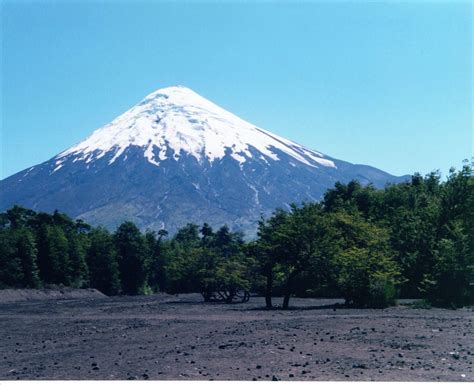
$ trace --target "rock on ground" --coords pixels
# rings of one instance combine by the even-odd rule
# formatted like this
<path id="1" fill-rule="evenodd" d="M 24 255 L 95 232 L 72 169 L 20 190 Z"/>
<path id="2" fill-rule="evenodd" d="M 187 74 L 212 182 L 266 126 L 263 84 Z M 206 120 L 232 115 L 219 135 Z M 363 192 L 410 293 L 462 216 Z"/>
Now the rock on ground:
<path id="1" fill-rule="evenodd" d="M 199 295 L 157 295 L 134 297 L 106 297 L 59 300 L 34 300 L 0 304 L 0 379 L 97 380 L 121 379 L 156 380 L 296 380 L 459 381 L 474 381 L 474 355 L 473 310 L 413 309 L 406 305 L 382 310 L 333 308 L 334 300 L 306 299 L 292 299 L 293 309 L 269 311 L 263 309 L 263 298 L 251 298 L 250 303 L 233 305 L 203 303 Z"/>

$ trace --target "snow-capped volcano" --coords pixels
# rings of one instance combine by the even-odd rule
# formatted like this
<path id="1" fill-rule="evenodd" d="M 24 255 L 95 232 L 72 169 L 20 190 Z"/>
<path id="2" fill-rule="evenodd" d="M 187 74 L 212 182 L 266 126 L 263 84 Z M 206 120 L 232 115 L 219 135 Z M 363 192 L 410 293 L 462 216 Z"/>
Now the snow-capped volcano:
<path id="1" fill-rule="evenodd" d="M 355 165 L 329 157 L 251 124 L 204 98 L 188 88 L 179 86 L 160 89 L 148 95 L 139 103 L 106 125 L 93 132 L 91 136 L 47 161 L 0 181 L 0 211 L 17 204 L 37 210 L 50 211 L 57 209 L 96 225 L 100 224 L 112 228 L 124 220 L 132 220 L 142 228 L 159 229 L 164 227 L 172 232 L 189 222 L 201 223 L 205 221 L 216 226 L 227 224 L 234 228 L 252 234 L 261 215 L 269 215 L 276 207 L 287 207 L 290 203 L 316 200 L 337 181 L 346 182 L 354 179 L 380 187 L 388 183 L 402 180 L 370 166 Z"/>
<path id="2" fill-rule="evenodd" d="M 320 166 L 335 167 L 333 162 L 324 158 L 322 154 L 305 148 L 295 143 L 250 124 L 199 95 L 190 89 L 182 86 L 160 89 L 150 94 L 141 102 L 103 127 L 95 131 L 89 138 L 58 155 L 56 165 L 60 166 L 63 160 L 70 155 L 74 155 L 76 160 L 84 160 L 88 163 L 112 152 L 113 156 L 108 163 L 114 163 L 129 146 L 137 146 L 143 149 L 145 158 L 152 164 L 159 166 L 160 161 L 167 159 L 167 150 L 171 148 L 174 159 L 178 159 L 182 153 L 188 154 L 200 161 L 205 158 L 212 162 L 217 159 L 222 159 L 228 151 L 231 157 L 241 163 L 253 157 L 249 147 L 251 146 L 261 154 L 262 159 L 279 160 L 277 153 L 272 148 L 280 150 L 292 157 L 296 161 L 315 167 Z"/>

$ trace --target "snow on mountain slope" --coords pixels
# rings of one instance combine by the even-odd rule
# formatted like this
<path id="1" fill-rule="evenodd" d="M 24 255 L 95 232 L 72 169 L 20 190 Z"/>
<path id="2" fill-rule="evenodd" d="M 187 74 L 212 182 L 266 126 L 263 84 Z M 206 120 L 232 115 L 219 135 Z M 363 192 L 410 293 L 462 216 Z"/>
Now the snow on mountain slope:
<path id="1" fill-rule="evenodd" d="M 250 124 L 197 94 L 189 88 L 179 86 L 160 89 L 150 94 L 141 102 L 105 126 L 97 130 L 87 139 L 56 156 L 56 171 L 60 169 L 63 161 L 72 154 L 75 160 L 83 160 L 87 163 L 100 158 L 111 151 L 115 154 L 108 163 L 114 163 L 130 145 L 141 147 L 148 161 L 157 166 L 167 158 L 167 149 L 172 148 L 175 160 L 179 158 L 183 152 L 191 155 L 200 161 L 205 157 L 211 162 L 224 157 L 227 151 L 231 150 L 231 156 L 241 164 L 253 156 L 248 147 L 253 146 L 264 157 L 278 160 L 278 156 L 272 149 L 278 149 L 300 162 L 312 167 L 336 167 L 333 161 L 324 158 L 323 154 L 311 150 Z"/>

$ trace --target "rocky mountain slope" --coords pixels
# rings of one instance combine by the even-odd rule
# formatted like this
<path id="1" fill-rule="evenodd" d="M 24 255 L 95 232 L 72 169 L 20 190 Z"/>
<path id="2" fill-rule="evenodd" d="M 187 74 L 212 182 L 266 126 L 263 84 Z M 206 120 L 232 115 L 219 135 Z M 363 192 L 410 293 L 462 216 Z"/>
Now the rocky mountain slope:
<path id="1" fill-rule="evenodd" d="M 0 181 L 0 211 L 17 204 L 37 210 L 50 211 L 57 209 L 96 225 L 101 224 L 112 229 L 124 220 L 132 220 L 143 229 L 157 230 L 164 227 L 172 232 L 189 222 L 201 223 L 205 220 L 215 227 L 226 223 L 236 230 L 253 233 L 261 214 L 268 215 L 277 207 L 287 207 L 291 202 L 312 201 L 320 199 L 323 193 L 337 181 L 347 182 L 355 178 L 364 184 L 371 183 L 378 187 L 403 180 L 373 167 L 353 164 L 332 158 L 248 123 L 185 87 L 178 86 L 158 90 L 105 126 L 93 132 L 91 136 L 47 161 Z"/>

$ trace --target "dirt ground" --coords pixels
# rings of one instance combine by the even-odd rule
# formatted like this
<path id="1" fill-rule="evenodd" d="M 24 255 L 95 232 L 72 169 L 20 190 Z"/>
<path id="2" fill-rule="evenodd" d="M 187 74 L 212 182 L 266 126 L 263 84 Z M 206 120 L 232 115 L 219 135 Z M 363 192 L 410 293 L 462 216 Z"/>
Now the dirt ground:
<path id="1" fill-rule="evenodd" d="M 56 288 L 38 289 L 6 289 L 0 290 L 0 305 L 6 303 L 17 302 L 22 301 L 41 300 L 54 299 L 58 300 L 65 299 L 79 299 L 100 298 L 104 298 L 107 296 L 95 289 L 75 289 L 64 287 L 63 288 L 55 287 Z"/>
<path id="2" fill-rule="evenodd" d="M 75 379 L 230 380 L 325 380 L 474 381 L 474 310 L 412 309 L 406 305 L 382 310 L 333 309 L 334 300 L 308 299 L 292 299 L 292 310 L 262 310 L 263 298 L 251 298 L 250 302 L 236 305 L 204 304 L 199 295 L 157 296 L 46 300 L 35 300 L 0 304 L 0 378 L 5 380 L 62 379 Z"/>

